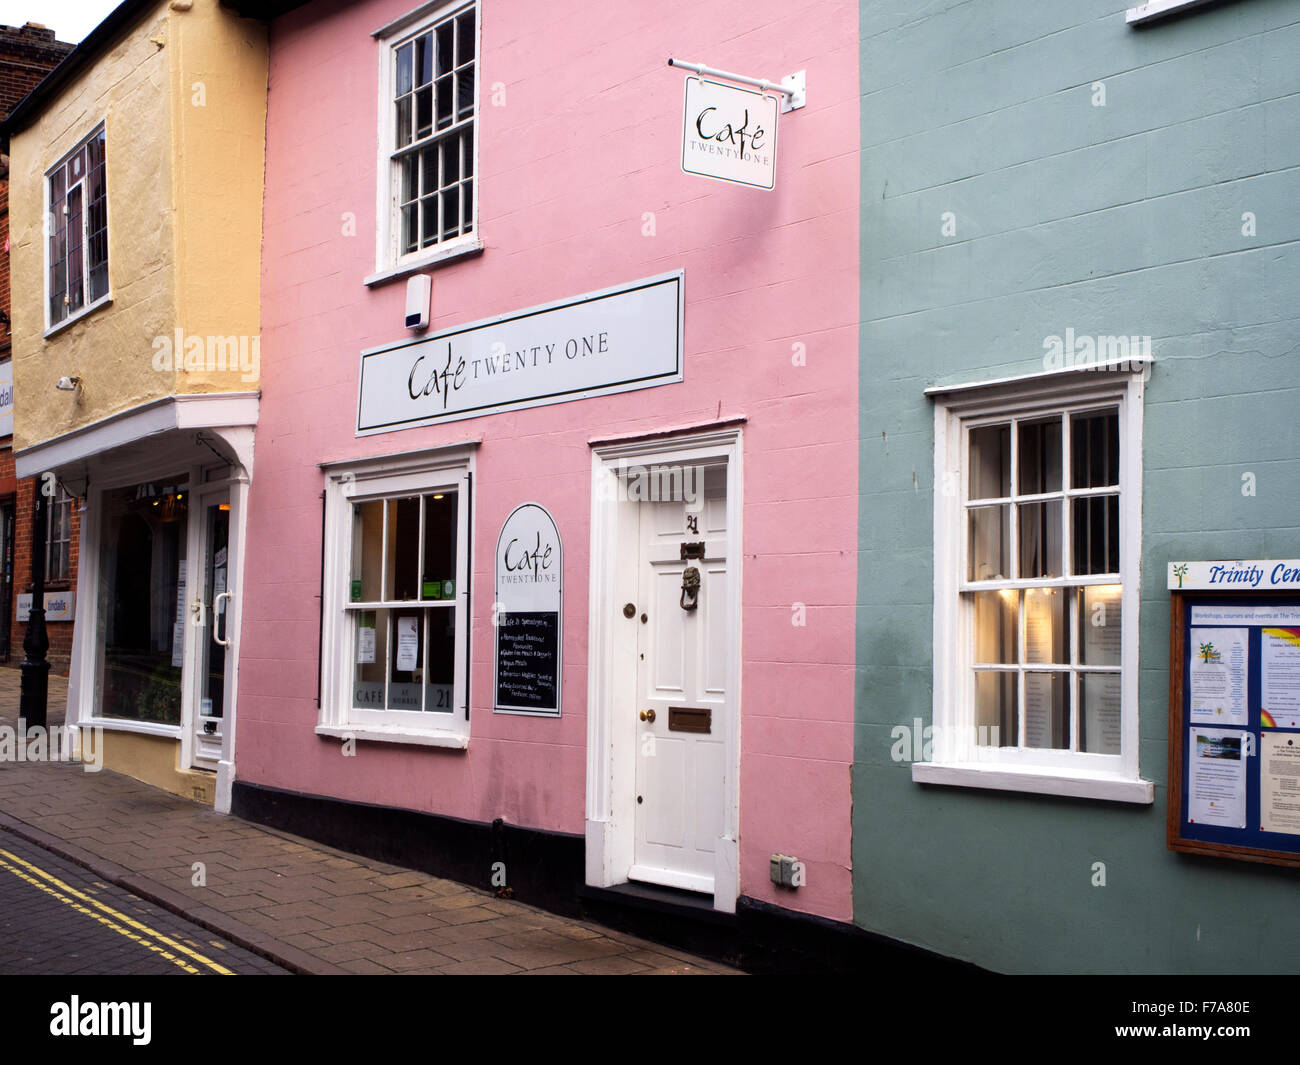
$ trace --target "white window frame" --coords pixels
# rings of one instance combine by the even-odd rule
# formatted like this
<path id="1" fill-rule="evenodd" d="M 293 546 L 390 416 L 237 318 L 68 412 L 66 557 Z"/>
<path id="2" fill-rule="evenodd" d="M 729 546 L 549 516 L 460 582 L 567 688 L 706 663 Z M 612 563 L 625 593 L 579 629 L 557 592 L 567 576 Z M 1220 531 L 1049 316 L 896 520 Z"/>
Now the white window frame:
<path id="1" fill-rule="evenodd" d="M 60 583 L 68 583 L 71 579 L 71 548 L 72 538 L 71 529 L 74 498 L 60 480 L 57 484 L 55 496 L 49 501 L 47 516 L 47 531 L 45 551 L 45 576 L 47 582 Z M 58 575 L 53 575 L 52 568 L 56 553 L 67 555 L 67 562 Z M 63 519 L 59 537 L 55 537 L 55 517 L 61 510 Z"/>
<path id="2" fill-rule="evenodd" d="M 107 288 L 103 295 L 55 322 L 50 313 L 50 290 L 51 274 L 49 221 L 53 208 L 50 193 L 51 178 L 59 168 L 65 166 L 71 157 L 100 135 L 104 134 L 105 174 L 104 207 L 105 213 L 105 240 L 111 246 L 111 226 L 107 188 L 107 152 L 106 119 L 102 119 L 55 163 L 44 172 L 42 186 L 42 219 L 43 305 L 44 337 L 48 338 L 112 302 L 112 256 L 106 250 Z M 88 295 L 89 287 L 89 202 L 86 195 L 87 185 L 84 176 L 77 184 L 82 185 L 82 238 L 81 243 L 82 283 Z M 72 187 L 68 186 L 64 190 L 65 205 Z"/>
<path id="3" fill-rule="evenodd" d="M 916 782 L 1062 795 L 1147 804 L 1154 800 L 1153 784 L 1139 778 L 1138 676 L 1142 475 L 1142 415 L 1145 363 L 1118 368 L 1096 367 L 928 391 L 935 399 L 935 487 L 934 684 L 932 761 L 913 763 L 912 776 Z M 972 422 L 1053 414 L 1072 407 L 1116 406 L 1119 413 L 1120 450 L 1121 716 L 1121 751 L 1119 755 L 978 745 L 975 726 L 973 594 L 980 584 L 966 581 L 966 500 L 968 432 Z M 1012 581 L 1016 586 L 1055 585 L 1057 581 Z"/>
<path id="4" fill-rule="evenodd" d="M 476 442 L 353 462 L 325 464 L 325 524 L 321 652 L 322 666 L 320 715 L 314 732 L 329 737 L 463 749 L 468 746 L 470 730 L 468 657 L 471 591 L 471 547 L 474 528 L 472 486 Z M 442 488 L 459 492 L 456 591 L 455 674 L 452 713 L 353 709 L 354 629 L 358 609 L 392 609 L 392 603 L 351 603 L 350 592 L 354 503 L 410 495 Z M 433 608 L 415 601 L 403 604 L 422 611 Z"/>
<path id="5" fill-rule="evenodd" d="M 420 7 L 372 33 L 379 45 L 377 192 L 376 211 L 376 270 L 363 280 L 366 285 L 373 285 L 479 253 L 483 250 L 479 223 L 481 195 L 479 153 L 481 140 L 482 30 L 482 0 L 435 0 Z M 399 249 L 399 204 L 396 190 L 400 178 L 391 158 L 397 150 L 394 126 L 394 87 L 396 79 L 396 53 L 399 48 L 445 19 L 462 12 L 468 7 L 475 10 L 475 76 L 473 117 L 469 120 L 473 131 L 473 201 L 471 232 L 403 255 Z"/>

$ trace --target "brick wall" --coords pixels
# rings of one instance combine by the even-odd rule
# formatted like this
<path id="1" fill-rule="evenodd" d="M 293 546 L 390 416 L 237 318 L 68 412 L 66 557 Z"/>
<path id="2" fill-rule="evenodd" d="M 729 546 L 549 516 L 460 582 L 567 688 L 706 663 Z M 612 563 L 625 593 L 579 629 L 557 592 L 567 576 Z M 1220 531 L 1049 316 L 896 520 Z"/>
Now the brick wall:
<path id="1" fill-rule="evenodd" d="M 30 22 L 22 27 L 0 26 L 0 113 L 7 114 L 75 47 L 55 39 L 54 31 Z M 15 505 L 13 575 L 9 614 L 12 625 L 9 646 L 9 661 L 18 662 L 23 658 L 22 643 L 27 626 L 16 622 L 17 595 L 31 591 L 31 530 L 34 484 L 33 480 L 16 481 L 10 436 L 0 438 L 0 503 L 10 502 Z M 0 156 L 0 361 L 11 356 L 8 190 L 8 159 Z M 55 672 L 67 674 L 74 626 L 71 622 L 50 622 L 47 628 L 50 644 L 48 657 Z M 48 591 L 75 587 L 80 518 L 76 502 L 73 507 L 70 581 L 46 585 Z"/>

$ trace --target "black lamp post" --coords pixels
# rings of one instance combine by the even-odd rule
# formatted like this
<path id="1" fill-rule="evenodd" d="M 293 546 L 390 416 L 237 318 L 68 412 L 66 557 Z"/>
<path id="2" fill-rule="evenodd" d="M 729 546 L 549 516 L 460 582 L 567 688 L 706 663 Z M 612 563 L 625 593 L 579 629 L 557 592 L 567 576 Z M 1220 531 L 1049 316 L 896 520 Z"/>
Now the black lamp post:
<path id="1" fill-rule="evenodd" d="M 41 480 L 34 483 L 34 503 L 31 550 L 33 595 L 23 646 L 25 657 L 21 665 L 20 718 L 27 728 L 46 727 L 47 717 L 48 679 L 50 664 L 46 659 L 49 644 L 44 612 L 45 553 L 47 522 L 47 503 Z"/>

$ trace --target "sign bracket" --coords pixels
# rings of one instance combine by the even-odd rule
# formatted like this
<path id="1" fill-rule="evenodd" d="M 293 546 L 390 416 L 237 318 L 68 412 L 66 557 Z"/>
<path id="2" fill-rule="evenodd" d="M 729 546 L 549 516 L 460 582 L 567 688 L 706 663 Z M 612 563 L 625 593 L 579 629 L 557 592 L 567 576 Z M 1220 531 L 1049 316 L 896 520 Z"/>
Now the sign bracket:
<path id="1" fill-rule="evenodd" d="M 724 79 L 758 88 L 762 93 L 773 92 L 781 95 L 780 112 L 783 114 L 804 107 L 806 103 L 806 71 L 802 70 L 784 77 L 778 82 L 750 77 L 728 72 L 700 64 L 677 60 L 671 57 L 667 60 L 669 66 L 686 69 L 702 76 Z"/>

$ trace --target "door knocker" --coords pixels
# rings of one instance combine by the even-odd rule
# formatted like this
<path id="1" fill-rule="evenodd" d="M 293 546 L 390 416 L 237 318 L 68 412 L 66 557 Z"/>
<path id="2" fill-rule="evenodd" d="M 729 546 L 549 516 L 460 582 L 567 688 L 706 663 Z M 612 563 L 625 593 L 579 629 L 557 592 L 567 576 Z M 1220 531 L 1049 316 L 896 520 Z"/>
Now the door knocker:
<path id="1" fill-rule="evenodd" d="M 680 599 L 680 605 L 683 610 L 690 611 L 697 609 L 701 582 L 700 572 L 697 567 L 691 566 L 684 569 L 682 577 L 682 587 Z"/>

